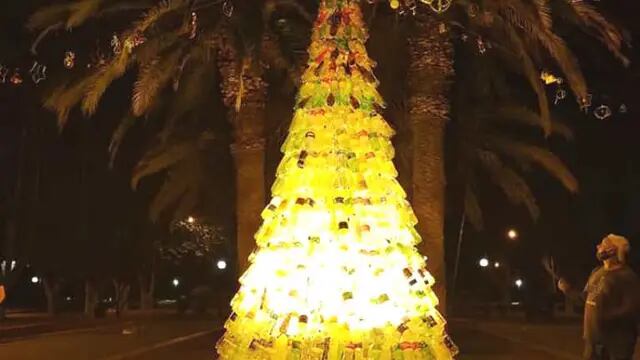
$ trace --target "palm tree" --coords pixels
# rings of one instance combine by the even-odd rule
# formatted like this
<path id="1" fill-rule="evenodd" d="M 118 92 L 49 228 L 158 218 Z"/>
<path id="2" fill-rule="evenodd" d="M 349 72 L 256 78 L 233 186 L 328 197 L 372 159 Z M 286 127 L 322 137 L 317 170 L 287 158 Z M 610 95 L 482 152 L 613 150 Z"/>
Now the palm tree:
<path id="1" fill-rule="evenodd" d="M 415 30 L 411 32 L 409 43 L 409 60 L 407 112 L 413 133 L 413 204 L 419 223 L 418 229 L 423 238 L 422 252 L 429 256 L 432 271 L 441 284 L 435 287 L 442 309 L 446 309 L 444 245 L 444 205 L 445 201 L 444 142 L 445 128 L 449 114 L 449 95 L 454 77 L 454 54 L 451 35 L 456 35 L 462 30 L 462 39 L 476 46 L 482 54 L 486 51 L 485 44 L 490 44 L 495 57 L 501 60 L 505 71 L 517 74 L 529 83 L 537 100 L 540 123 L 547 135 L 552 131 L 552 124 L 546 92 L 540 78 L 540 70 L 553 65 L 562 72 L 579 102 L 585 101 L 587 95 L 586 84 L 575 57 L 552 26 L 554 17 L 561 20 L 561 24 L 574 25 L 600 39 L 623 62 L 627 61 L 620 51 L 623 43 L 620 33 L 591 6 L 582 2 L 548 1 L 496 0 L 476 1 L 458 0 L 444 18 L 431 13 L 414 16 Z M 474 159 L 497 171 L 505 171 L 498 163 L 499 157 L 484 153 Z M 473 209 L 477 203 L 469 192 L 467 201 L 468 209 Z M 531 201 L 520 200 L 527 204 L 531 205 Z M 553 61 L 544 62 L 545 57 Z M 538 162 L 544 161 L 539 157 Z"/>
<path id="2" fill-rule="evenodd" d="M 210 133 L 219 130 L 220 125 L 202 125 L 198 118 L 210 118 L 215 112 L 211 105 L 217 102 L 211 84 L 219 84 L 224 104 L 227 108 L 226 116 L 233 128 L 232 152 L 235 160 L 238 258 L 241 272 L 253 247 L 253 236 L 259 225 L 259 213 L 264 204 L 264 131 L 267 85 L 263 78 L 263 63 L 272 68 L 291 70 L 290 58 L 285 58 L 272 33 L 278 33 L 278 28 L 271 29 L 267 26 L 281 2 L 303 14 L 305 9 L 291 1 L 250 1 L 237 4 L 235 10 L 232 2 L 182 0 L 137 2 L 124 0 L 106 3 L 98 0 L 83 0 L 77 2 L 43 8 L 33 15 L 28 25 L 32 29 L 43 30 L 41 37 L 51 30 L 63 27 L 71 29 L 81 26 L 91 18 L 114 16 L 126 17 L 131 13 L 144 12 L 143 16 L 117 37 L 113 56 L 103 64 L 85 74 L 77 81 L 60 86 L 45 100 L 45 105 L 57 113 L 60 127 L 64 126 L 72 108 L 79 104 L 85 116 L 94 115 L 102 97 L 114 81 L 128 73 L 132 67 L 137 67 L 137 80 L 133 86 L 131 109 L 115 131 L 111 145 L 112 163 L 128 130 L 143 118 L 160 118 L 162 125 L 157 139 L 135 169 L 132 183 L 135 187 L 142 177 L 165 172 L 168 179 L 158 193 L 150 209 L 150 217 L 156 221 L 163 212 L 173 208 L 173 218 L 178 219 L 196 209 L 206 183 L 195 179 L 202 174 L 203 158 L 194 154 L 203 154 L 212 144 L 226 137 Z M 181 136 L 180 145 L 169 139 L 185 132 L 191 133 L 191 137 Z"/>

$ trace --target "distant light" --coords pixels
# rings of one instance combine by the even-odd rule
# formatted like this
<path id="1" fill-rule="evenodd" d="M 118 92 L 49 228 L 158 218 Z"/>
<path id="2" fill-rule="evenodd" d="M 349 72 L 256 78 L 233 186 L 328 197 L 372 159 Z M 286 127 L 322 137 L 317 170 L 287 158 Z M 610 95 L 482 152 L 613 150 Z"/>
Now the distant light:
<path id="1" fill-rule="evenodd" d="M 179 279 L 175 278 L 174 278 L 172 282 L 172 283 L 174 287 L 178 287 L 180 283 Z"/>
<path id="2" fill-rule="evenodd" d="M 218 260 L 216 265 L 218 269 L 223 270 L 227 268 L 227 262 L 223 259 L 219 259 L 221 260 Z"/>
<path id="3" fill-rule="evenodd" d="M 514 283 L 516 287 L 521 288 L 523 285 L 523 280 L 521 279 L 516 279 Z"/>
<path id="4" fill-rule="evenodd" d="M 40 280 L 39 277 L 35 276 L 34 275 L 31 279 L 31 283 L 35 284 L 39 283 Z"/>
<path id="5" fill-rule="evenodd" d="M 495 268 L 499 268 L 501 266 L 500 262 L 495 262 L 494 265 Z"/>
<path id="6" fill-rule="evenodd" d="M 515 302 L 511 302 L 511 305 L 517 306 L 521 304 L 520 303 L 519 301 L 513 301 Z"/>
<path id="7" fill-rule="evenodd" d="M 16 265 L 16 261 L 14 260 L 11 261 L 10 270 L 13 271 L 15 269 Z"/>
<path id="8" fill-rule="evenodd" d="M 507 233 L 507 237 L 512 240 L 513 240 L 517 239 L 519 235 L 517 231 L 518 230 L 513 229 L 509 229 Z"/>
<path id="9" fill-rule="evenodd" d="M 486 258 L 481 258 L 479 261 L 479 265 L 484 268 L 488 266 L 489 264 L 489 260 Z"/>
<path id="10" fill-rule="evenodd" d="M 71 296 L 67 296 L 66 298 L 66 302 L 67 300 L 68 302 L 72 300 L 72 297 Z"/>
<path id="11" fill-rule="evenodd" d="M 190 215 L 187 219 L 188 224 L 189 223 L 193 223 L 195 222 L 195 218 L 191 216 Z"/>

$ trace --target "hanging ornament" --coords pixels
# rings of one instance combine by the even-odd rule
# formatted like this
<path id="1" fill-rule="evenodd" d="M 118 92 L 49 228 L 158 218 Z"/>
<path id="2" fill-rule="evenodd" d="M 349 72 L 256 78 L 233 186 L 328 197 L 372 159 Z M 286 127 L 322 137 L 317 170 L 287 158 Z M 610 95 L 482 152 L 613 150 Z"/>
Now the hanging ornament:
<path id="1" fill-rule="evenodd" d="M 117 34 L 114 33 L 110 42 L 113 54 L 117 55 L 121 53 L 122 49 L 122 44 Z"/>
<path id="2" fill-rule="evenodd" d="M 6 83 L 9 72 L 9 69 L 3 65 L 0 65 L 0 83 Z"/>
<path id="3" fill-rule="evenodd" d="M 405 5 L 407 8 L 412 14 L 412 15 L 416 15 L 417 9 L 417 7 L 416 0 L 405 0 Z"/>
<path id="4" fill-rule="evenodd" d="M 134 34 L 129 36 L 124 42 L 123 49 L 128 52 L 126 53 L 131 53 L 135 48 L 143 44 L 146 40 L 146 39 L 142 33 L 137 32 Z"/>
<path id="5" fill-rule="evenodd" d="M 477 4 L 473 3 L 467 9 L 468 16 L 472 18 L 476 17 L 479 11 L 479 8 Z"/>
<path id="6" fill-rule="evenodd" d="M 478 36 L 477 41 L 478 50 L 480 54 L 484 54 L 485 53 L 487 49 L 485 44 L 482 38 Z"/>
<path id="7" fill-rule="evenodd" d="M 400 6 L 400 1 L 398 0 L 390 0 L 390 2 L 389 3 L 391 8 L 395 10 L 396 8 L 397 10 Z"/>
<path id="8" fill-rule="evenodd" d="M 555 83 L 561 83 L 562 81 L 562 79 L 558 77 L 557 77 L 551 73 L 546 71 L 542 71 L 541 74 L 541 78 L 546 85 L 549 85 Z"/>
<path id="9" fill-rule="evenodd" d="M 234 9 L 233 3 L 229 0 L 227 0 L 223 3 L 222 10 L 223 14 L 228 17 L 231 17 L 233 13 Z"/>
<path id="10" fill-rule="evenodd" d="M 10 81 L 13 85 L 19 85 L 23 83 L 23 81 L 22 77 L 18 68 L 17 67 L 14 71 L 13 75 L 11 76 Z"/>
<path id="11" fill-rule="evenodd" d="M 452 0 L 421 0 L 422 2 L 427 4 L 434 12 L 438 13 L 442 13 L 448 9 L 451 5 L 452 4 Z"/>
<path id="12" fill-rule="evenodd" d="M 197 34 L 198 20 L 197 14 L 196 12 L 192 12 L 191 14 L 190 33 L 189 39 L 193 39 L 195 38 Z"/>
<path id="13" fill-rule="evenodd" d="M 32 81 L 36 84 L 46 79 L 46 75 L 47 67 L 44 65 L 40 64 L 36 61 L 34 61 L 33 65 L 29 71 L 31 75 Z"/>
<path id="14" fill-rule="evenodd" d="M 590 112 L 589 111 L 589 109 L 592 105 L 592 94 L 587 94 L 587 96 L 580 99 L 579 101 L 580 105 L 580 109 L 586 113 Z"/>
<path id="15" fill-rule="evenodd" d="M 628 107 L 627 109 L 626 103 L 625 105 L 624 103 L 619 106 L 618 112 L 622 114 L 626 114 L 628 111 Z"/>
<path id="16" fill-rule="evenodd" d="M 554 104 L 556 105 L 562 100 L 566 98 L 567 94 L 567 92 L 563 87 L 559 86 L 558 87 L 556 90 Z"/>
<path id="17" fill-rule="evenodd" d="M 75 67 L 75 60 L 76 56 L 74 52 L 72 51 L 67 51 L 64 58 L 63 63 L 66 69 L 71 69 Z"/>
<path id="18" fill-rule="evenodd" d="M 612 115 L 612 112 L 609 106 L 603 104 L 599 106 L 594 110 L 594 115 L 596 118 L 600 120 L 604 120 L 608 118 Z"/>

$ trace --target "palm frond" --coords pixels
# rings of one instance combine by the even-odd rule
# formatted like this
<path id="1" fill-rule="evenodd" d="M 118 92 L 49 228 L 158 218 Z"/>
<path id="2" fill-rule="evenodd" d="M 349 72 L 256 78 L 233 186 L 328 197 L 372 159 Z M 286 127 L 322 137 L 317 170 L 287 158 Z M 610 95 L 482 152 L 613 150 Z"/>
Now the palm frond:
<path id="1" fill-rule="evenodd" d="M 158 4 L 147 11 L 140 20 L 136 21 L 134 24 L 132 33 L 143 33 L 159 20 L 165 15 L 188 5 L 189 0 L 163 0 Z"/>
<path id="2" fill-rule="evenodd" d="M 158 145 L 147 152 L 137 165 L 132 174 L 131 185 L 134 190 L 138 185 L 141 179 L 148 176 L 165 170 L 177 163 L 181 160 L 185 158 L 190 154 L 196 151 L 196 143 L 186 141 L 159 147 Z"/>
<path id="3" fill-rule="evenodd" d="M 620 31 L 592 6 L 580 0 L 575 1 L 561 1 L 562 5 L 566 7 L 570 7 L 577 18 L 576 23 L 583 28 L 594 30 L 596 36 L 608 49 L 615 56 L 627 67 L 631 61 L 622 53 L 622 47 L 624 43 L 624 38 Z"/>
<path id="4" fill-rule="evenodd" d="M 475 192 L 471 186 L 469 186 L 465 192 L 464 203 L 464 211 L 467 218 L 474 228 L 478 231 L 484 229 L 484 222 L 482 210 L 477 196 Z"/>
<path id="5" fill-rule="evenodd" d="M 504 154 L 516 160 L 528 162 L 533 162 L 544 168 L 547 172 L 561 182 L 566 189 L 573 193 L 578 192 L 579 186 L 577 180 L 571 172 L 562 161 L 554 154 L 550 151 L 541 147 L 494 136 L 487 136 L 487 142 L 488 146 L 500 151 Z"/>
<path id="6" fill-rule="evenodd" d="M 31 15 L 27 21 L 26 27 L 31 31 L 45 29 L 61 22 L 65 22 L 70 10 L 71 3 L 67 3 L 65 4 L 56 4 L 38 9 L 36 12 Z"/>
<path id="7" fill-rule="evenodd" d="M 94 114 L 102 97 L 107 89 L 113 81 L 123 76 L 129 67 L 133 59 L 127 51 L 123 51 L 117 55 L 108 63 L 96 71 L 90 78 L 90 82 L 86 90 L 81 106 L 84 116 L 90 116 Z"/>
<path id="8" fill-rule="evenodd" d="M 147 65 L 142 67 L 137 81 L 134 86 L 132 104 L 132 111 L 135 116 L 140 116 L 146 113 L 155 99 L 158 93 L 172 78 L 182 57 L 183 49 L 177 49 L 169 54 L 153 61 Z"/>
<path id="9" fill-rule="evenodd" d="M 59 129 L 64 128 L 71 110 L 74 107 L 80 102 L 87 88 L 91 83 L 91 78 L 85 78 L 68 87 L 64 85 L 59 86 L 46 97 L 44 103 L 45 108 L 56 112 L 58 125 Z"/>
<path id="10" fill-rule="evenodd" d="M 540 115 L 523 106 L 505 106 L 497 109 L 495 112 L 495 116 L 490 115 L 495 121 L 512 122 L 534 127 L 539 127 L 541 123 Z M 552 121 L 550 130 L 551 134 L 559 135 L 566 140 L 573 140 L 574 136 L 573 131 L 566 125 L 558 121 Z"/>
<path id="11" fill-rule="evenodd" d="M 534 91 L 536 95 L 538 103 L 538 107 L 540 114 L 541 125 L 545 132 L 545 134 L 549 134 L 551 127 L 551 119 L 548 100 L 545 89 L 542 82 L 539 79 L 539 72 L 529 55 L 525 46 L 521 39 L 516 32 L 511 26 L 504 24 L 503 29 L 517 54 L 517 61 L 520 61 L 521 68 L 525 77 Z"/>
<path id="12" fill-rule="evenodd" d="M 100 5 L 102 4 L 104 0 L 81 0 L 74 2 L 69 5 L 69 15 L 66 21 L 66 28 L 69 30 L 79 26 L 83 24 L 83 23 L 100 9 Z"/>
<path id="13" fill-rule="evenodd" d="M 128 131 L 135 123 L 136 119 L 133 114 L 129 113 L 121 120 L 118 126 L 112 135 L 108 149 L 109 154 L 110 158 L 109 163 L 109 167 L 112 168 L 114 167 L 115 159 L 122 143 Z"/>
<path id="14" fill-rule="evenodd" d="M 478 151 L 478 158 L 483 166 L 488 172 L 493 182 L 501 188 L 511 203 L 524 205 L 533 219 L 537 220 L 540 211 L 535 198 L 529 187 L 524 179 L 512 169 L 504 165 L 495 153 L 488 151 Z"/>

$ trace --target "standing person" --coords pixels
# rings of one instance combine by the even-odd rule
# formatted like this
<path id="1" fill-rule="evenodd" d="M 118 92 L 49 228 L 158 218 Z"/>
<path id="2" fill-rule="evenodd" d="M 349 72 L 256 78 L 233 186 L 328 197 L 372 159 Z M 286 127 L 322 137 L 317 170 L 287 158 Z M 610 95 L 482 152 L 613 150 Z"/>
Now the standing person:
<path id="1" fill-rule="evenodd" d="M 595 269 L 591 274 L 582 294 L 572 290 L 565 279 L 559 279 L 558 284 L 559 289 L 567 296 L 576 296 L 585 302 L 584 320 L 585 360 L 632 360 L 638 333 L 637 329 L 638 309 L 640 309 L 640 281 L 637 276 L 627 265 L 627 259 L 630 248 L 628 240 L 621 236 L 611 234 L 606 237 L 597 246 L 596 257 L 604 264 Z"/>

